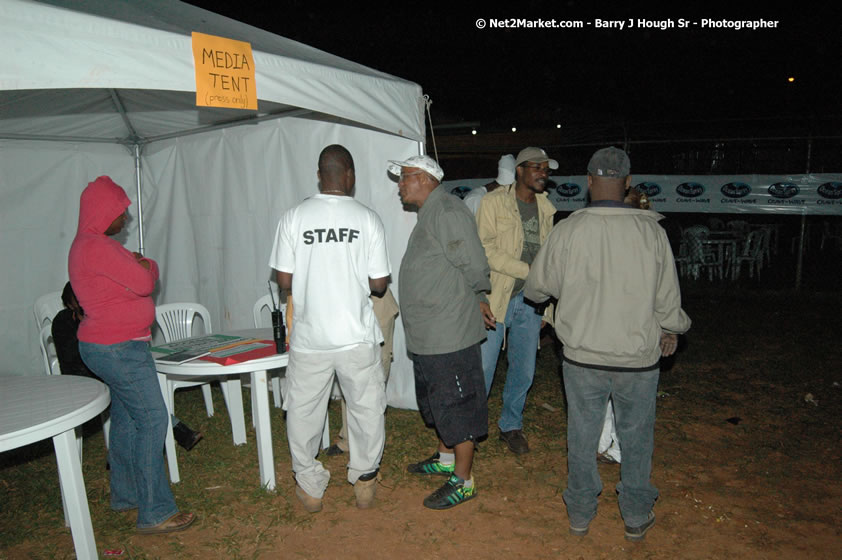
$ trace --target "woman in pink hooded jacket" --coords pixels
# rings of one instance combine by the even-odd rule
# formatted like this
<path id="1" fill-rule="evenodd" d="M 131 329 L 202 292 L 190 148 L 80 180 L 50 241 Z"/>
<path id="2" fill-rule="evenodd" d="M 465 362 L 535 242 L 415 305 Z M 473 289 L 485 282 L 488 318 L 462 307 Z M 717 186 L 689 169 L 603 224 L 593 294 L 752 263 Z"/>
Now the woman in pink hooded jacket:
<path id="1" fill-rule="evenodd" d="M 80 354 L 85 364 L 109 386 L 111 394 L 111 427 L 109 447 L 111 506 L 115 511 L 138 510 L 137 531 L 146 534 L 163 533 L 187 529 L 195 520 L 195 514 L 178 512 L 166 475 L 162 453 L 167 427 L 167 411 L 159 386 L 154 362 L 149 350 L 150 328 L 155 316 L 155 304 L 150 296 L 158 278 L 158 268 L 155 261 L 129 251 L 110 237 L 120 232 L 128 219 L 126 212 L 130 202 L 123 189 L 105 175 L 89 183 L 81 195 L 78 230 L 69 253 L 69 276 L 79 303 L 86 311 L 78 330 Z"/>

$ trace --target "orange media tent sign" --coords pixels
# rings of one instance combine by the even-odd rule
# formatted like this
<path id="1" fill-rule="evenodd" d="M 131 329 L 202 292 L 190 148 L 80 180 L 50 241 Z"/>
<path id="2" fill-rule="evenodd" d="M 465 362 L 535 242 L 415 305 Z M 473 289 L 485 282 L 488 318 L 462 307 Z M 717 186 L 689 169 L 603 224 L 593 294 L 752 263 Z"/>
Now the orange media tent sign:
<path id="1" fill-rule="evenodd" d="M 255 78 L 255 66 L 250 43 L 216 36 L 192 32 L 192 44 L 196 81 L 196 106 L 233 108 L 258 110 Z"/>

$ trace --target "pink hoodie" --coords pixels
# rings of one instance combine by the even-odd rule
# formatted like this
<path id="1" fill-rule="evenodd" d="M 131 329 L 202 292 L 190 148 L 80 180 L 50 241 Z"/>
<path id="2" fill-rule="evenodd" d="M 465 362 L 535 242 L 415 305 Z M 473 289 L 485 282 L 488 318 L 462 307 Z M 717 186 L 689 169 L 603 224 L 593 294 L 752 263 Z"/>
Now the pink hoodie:
<path id="1" fill-rule="evenodd" d="M 150 336 L 150 326 L 155 318 L 155 305 L 150 295 L 158 278 L 158 267 L 154 260 L 148 259 L 150 270 L 146 269 L 136 261 L 134 255 L 119 243 L 104 234 L 110 224 L 126 210 L 130 202 L 123 189 L 107 176 L 101 176 L 89 184 L 81 194 L 78 230 L 69 253 L 68 266 L 71 285 L 85 314 L 78 331 L 78 340 L 90 343 L 109 345 Z"/>

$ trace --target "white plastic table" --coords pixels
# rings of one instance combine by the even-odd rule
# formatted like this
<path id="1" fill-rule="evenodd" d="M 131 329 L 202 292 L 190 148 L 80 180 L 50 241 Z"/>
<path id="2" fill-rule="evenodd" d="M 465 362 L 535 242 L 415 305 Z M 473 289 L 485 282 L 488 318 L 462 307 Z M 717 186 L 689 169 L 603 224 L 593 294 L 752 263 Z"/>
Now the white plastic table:
<path id="1" fill-rule="evenodd" d="M 240 419 L 233 428 L 235 444 L 244 444 L 246 440 L 242 406 L 242 394 L 239 380 L 241 374 L 247 373 L 251 375 L 251 388 L 253 392 L 254 419 L 257 442 L 260 479 L 260 485 L 268 490 L 273 490 L 276 484 L 272 445 L 267 378 L 267 371 L 287 366 L 288 361 L 288 352 L 226 366 L 198 359 L 182 364 L 167 363 L 156 360 L 156 366 L 159 376 L 159 381 L 166 405 L 172 415 L 172 403 L 168 396 L 166 376 L 170 375 L 203 377 L 210 376 L 230 377 L 234 383 L 229 383 L 228 406 L 235 410 L 229 410 L 230 417 Z M 171 425 L 166 437 L 166 450 L 171 482 L 178 483 L 180 479 Z M 272 329 L 251 329 L 239 331 L 225 332 L 221 334 L 269 340 L 273 338 Z M 153 356 L 162 356 L 153 352 Z"/>
<path id="2" fill-rule="evenodd" d="M 0 452 L 4 452 L 51 437 L 55 448 L 59 478 L 77 558 L 82 559 L 94 559 L 98 558 L 74 428 L 101 413 L 110 403 L 110 394 L 107 386 L 95 379 L 71 375 L 50 376 L 0 376 Z"/>

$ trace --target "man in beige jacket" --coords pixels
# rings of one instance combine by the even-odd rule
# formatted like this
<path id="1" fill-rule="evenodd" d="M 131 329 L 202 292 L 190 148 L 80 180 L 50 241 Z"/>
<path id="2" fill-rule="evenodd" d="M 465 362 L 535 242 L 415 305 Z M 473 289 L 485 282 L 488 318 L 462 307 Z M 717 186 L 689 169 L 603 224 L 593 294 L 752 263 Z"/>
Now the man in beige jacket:
<path id="1" fill-rule="evenodd" d="M 513 454 L 521 454 L 529 451 L 528 443 L 523 434 L 523 412 L 527 393 L 532 384 L 542 318 L 533 306 L 524 301 L 522 289 L 533 259 L 552 229 L 555 207 L 548 201 L 545 188 L 550 170 L 558 168 L 558 163 L 539 148 L 527 147 L 520 152 L 515 161 L 515 183 L 498 188 L 483 197 L 477 215 L 478 232 L 491 270 L 490 278 L 492 289 L 489 299 L 492 313 L 497 319 L 496 328 L 487 331 L 487 339 L 481 346 L 486 391 L 490 392 L 501 347 L 507 339 L 508 368 L 503 394 L 503 408 L 499 422 L 500 439 L 506 442 Z"/>
<path id="2" fill-rule="evenodd" d="M 659 491 L 650 482 L 654 441 L 655 410 L 660 358 L 676 352 L 677 335 L 690 329 L 690 320 L 681 308 L 681 297 L 673 256 L 665 231 L 658 224 L 661 214 L 623 204 L 624 195 L 631 183 L 629 158 L 624 151 L 612 147 L 596 151 L 588 166 L 589 206 L 575 212 L 556 226 L 535 259 L 524 289 L 527 298 L 538 302 L 557 297 L 554 326 L 559 339 L 564 345 L 563 374 L 568 406 L 568 483 L 564 495 L 572 535 L 585 536 L 597 510 L 597 498 L 603 488 L 596 466 L 597 445 L 609 397 L 613 398 L 617 433 L 622 449 L 621 481 L 617 488 L 627 540 L 642 540 L 655 521 L 653 507 Z"/>

